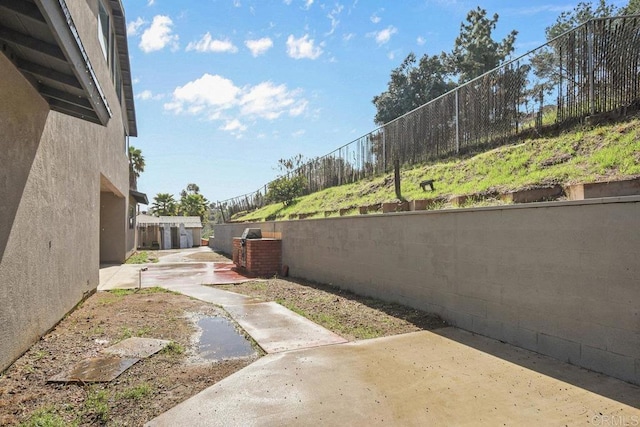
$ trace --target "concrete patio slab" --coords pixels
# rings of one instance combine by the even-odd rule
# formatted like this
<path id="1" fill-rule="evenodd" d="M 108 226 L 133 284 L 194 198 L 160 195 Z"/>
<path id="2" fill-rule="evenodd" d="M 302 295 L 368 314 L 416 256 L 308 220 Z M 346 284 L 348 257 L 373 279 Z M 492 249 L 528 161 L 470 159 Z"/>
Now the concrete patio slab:
<path id="1" fill-rule="evenodd" d="M 454 328 L 444 328 L 435 333 L 426 331 L 377 339 L 268 355 L 150 421 L 147 426 L 175 426 L 297 425 L 306 426 L 329 425 L 550 425 L 637 425 L 640 421 L 640 387 L 563 363 L 554 359 Z"/>
<path id="2" fill-rule="evenodd" d="M 117 265 L 101 266 L 99 274 L 99 284 L 97 290 L 130 289 L 138 287 L 139 275 L 139 270 L 144 267 L 144 265 L 134 264 L 123 264 L 121 265 Z"/>
<path id="3" fill-rule="evenodd" d="M 142 279 L 143 287 L 156 286 L 160 283 L 187 284 L 205 285 L 214 284 L 230 284 L 256 280 L 238 273 L 232 270 L 228 263 L 196 262 L 183 263 L 166 263 L 150 264 L 146 265 L 147 271 L 143 272 Z"/>
<path id="4" fill-rule="evenodd" d="M 203 247 L 188 248 L 182 249 L 177 249 L 165 250 L 157 251 L 159 263 L 166 263 L 189 262 L 193 262 L 193 259 L 189 258 L 190 255 L 196 254 L 202 252 L 211 252 L 211 249 L 205 246 Z"/>
<path id="5" fill-rule="evenodd" d="M 263 303 L 228 306 L 224 307 L 233 318 L 261 347 L 266 353 L 272 353 L 335 344 L 346 343 L 347 340 L 328 330 L 274 302 L 261 302 Z"/>
<path id="6" fill-rule="evenodd" d="M 100 270 L 100 283 L 97 290 L 128 289 L 137 288 L 140 280 L 143 287 L 160 286 L 164 283 L 187 285 L 193 284 L 200 285 L 232 284 L 260 280 L 243 275 L 232 269 L 234 263 L 226 262 L 180 262 L 170 263 L 166 262 L 155 264 L 128 264 L 104 266 Z M 140 277 L 140 269 L 147 269 L 142 272 Z"/>

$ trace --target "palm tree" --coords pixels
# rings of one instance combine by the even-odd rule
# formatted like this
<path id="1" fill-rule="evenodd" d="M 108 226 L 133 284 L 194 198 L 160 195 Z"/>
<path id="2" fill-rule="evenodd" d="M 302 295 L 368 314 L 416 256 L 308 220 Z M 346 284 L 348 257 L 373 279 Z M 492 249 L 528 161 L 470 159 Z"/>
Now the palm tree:
<path id="1" fill-rule="evenodd" d="M 128 154 L 129 158 L 130 188 L 137 189 L 137 179 L 144 170 L 145 162 L 140 149 L 138 149 L 133 146 L 129 146 Z"/>
<path id="2" fill-rule="evenodd" d="M 177 208 L 177 203 L 172 194 L 166 193 L 159 193 L 154 197 L 154 201 L 152 205 L 152 210 L 155 215 L 160 216 L 175 216 Z"/>

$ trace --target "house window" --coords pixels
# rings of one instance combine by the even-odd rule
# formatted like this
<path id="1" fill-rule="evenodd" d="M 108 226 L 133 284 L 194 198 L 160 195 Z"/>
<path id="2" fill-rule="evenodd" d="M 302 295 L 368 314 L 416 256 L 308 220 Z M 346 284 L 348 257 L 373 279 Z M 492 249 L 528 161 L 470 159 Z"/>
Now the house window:
<path id="1" fill-rule="evenodd" d="M 122 103 L 122 78 L 119 66 L 118 55 L 114 31 L 112 30 L 110 17 L 108 9 L 105 5 L 103 0 L 98 0 L 98 40 L 109 68 L 110 74 L 114 84 L 116 94 L 119 102 Z"/>
<path id="2" fill-rule="evenodd" d="M 133 229 L 135 226 L 135 204 L 129 206 L 129 229 Z"/>
<path id="3" fill-rule="evenodd" d="M 110 19 L 109 14 L 102 1 L 100 0 L 98 2 L 99 9 L 98 14 L 98 38 L 105 58 L 109 63 L 110 41 Z"/>

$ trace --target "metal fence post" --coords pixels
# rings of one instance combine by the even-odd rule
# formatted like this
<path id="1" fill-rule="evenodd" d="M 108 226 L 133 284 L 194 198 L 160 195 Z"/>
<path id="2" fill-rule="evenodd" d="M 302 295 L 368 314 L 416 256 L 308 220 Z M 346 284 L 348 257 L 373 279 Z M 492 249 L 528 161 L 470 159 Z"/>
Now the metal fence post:
<path id="1" fill-rule="evenodd" d="M 594 57 L 594 20 L 589 20 L 586 27 L 587 35 L 587 63 L 589 91 L 589 106 L 591 115 L 595 114 L 595 100 L 594 79 L 594 65 L 593 61 Z"/>
<path id="2" fill-rule="evenodd" d="M 383 171 L 387 172 L 386 171 L 387 169 L 387 165 L 386 146 L 386 128 L 383 128 L 382 136 L 383 152 Z"/>
<path id="3" fill-rule="evenodd" d="M 456 142 L 456 153 L 459 153 L 460 148 L 459 127 L 459 91 L 456 87 L 455 92 L 455 128 L 456 134 L 455 132 Z"/>

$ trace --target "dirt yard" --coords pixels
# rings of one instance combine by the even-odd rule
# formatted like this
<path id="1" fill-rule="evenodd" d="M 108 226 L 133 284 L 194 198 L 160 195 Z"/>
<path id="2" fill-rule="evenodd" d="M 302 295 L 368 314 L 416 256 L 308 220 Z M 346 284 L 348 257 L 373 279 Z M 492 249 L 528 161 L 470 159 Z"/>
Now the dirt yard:
<path id="1" fill-rule="evenodd" d="M 253 362 L 261 353 L 249 358 L 212 362 L 197 358 L 193 338 L 196 329 L 193 319 L 199 316 L 227 316 L 223 310 L 212 305 L 153 287 L 136 292 L 130 291 L 99 292 L 91 296 L 4 372 L 0 376 L 0 425 L 53 426 L 82 425 L 117 425 L 138 426 L 200 391 Z M 219 288 L 276 301 L 350 340 L 359 340 L 445 326 L 443 321 L 436 316 L 398 305 L 362 297 L 330 287 L 290 280 L 272 279 L 236 285 L 226 285 Z M 47 379 L 85 358 L 98 355 L 101 349 L 132 336 L 166 339 L 173 342 L 167 349 L 136 364 L 112 382 L 95 384 L 61 383 L 48 383 Z M 228 261 L 215 253 L 200 253 L 190 257 L 198 261 Z"/>

